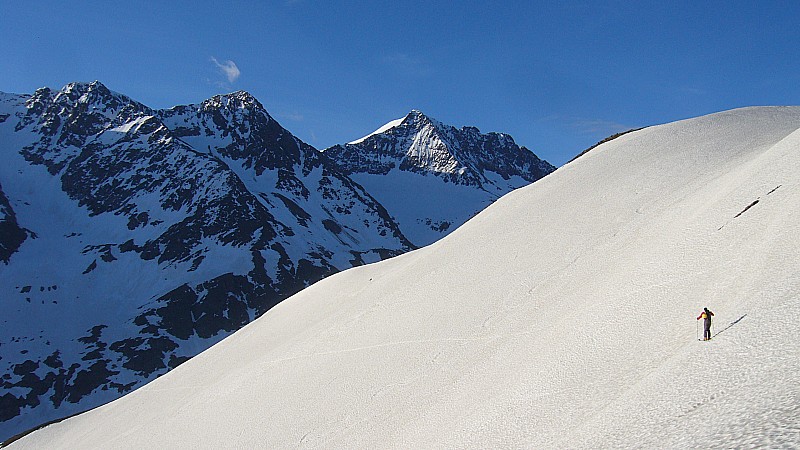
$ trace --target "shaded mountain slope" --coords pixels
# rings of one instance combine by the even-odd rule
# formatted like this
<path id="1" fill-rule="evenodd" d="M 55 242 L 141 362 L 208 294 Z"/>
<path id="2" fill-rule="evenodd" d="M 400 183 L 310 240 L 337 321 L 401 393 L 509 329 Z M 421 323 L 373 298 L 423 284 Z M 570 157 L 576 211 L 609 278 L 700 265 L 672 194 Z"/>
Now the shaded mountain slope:
<path id="1" fill-rule="evenodd" d="M 0 149 L 4 162 L 0 170 L 0 257 L 4 263 L 0 273 L 2 323 L 0 338 L 0 436 L 6 437 L 45 421 L 81 411 L 117 397 L 171 369 L 251 321 L 283 299 L 326 276 L 353 266 L 400 254 L 413 248 L 381 205 L 319 153 L 283 129 L 246 92 L 216 97 L 204 103 L 159 112 L 96 83 L 71 83 L 59 91 L 44 88 L 28 96 L 0 95 Z M 191 137 L 203 131 L 202 147 Z"/>

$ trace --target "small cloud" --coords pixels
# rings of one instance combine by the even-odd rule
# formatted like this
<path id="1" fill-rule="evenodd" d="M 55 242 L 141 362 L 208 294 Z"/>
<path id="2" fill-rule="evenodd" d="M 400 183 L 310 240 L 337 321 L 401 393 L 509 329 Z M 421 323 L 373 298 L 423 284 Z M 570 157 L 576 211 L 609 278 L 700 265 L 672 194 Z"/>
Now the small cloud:
<path id="1" fill-rule="evenodd" d="M 229 83 L 234 83 L 238 79 L 240 75 L 240 71 L 234 61 L 228 60 L 221 63 L 213 56 L 210 59 L 213 64 L 218 68 L 227 79 Z"/>

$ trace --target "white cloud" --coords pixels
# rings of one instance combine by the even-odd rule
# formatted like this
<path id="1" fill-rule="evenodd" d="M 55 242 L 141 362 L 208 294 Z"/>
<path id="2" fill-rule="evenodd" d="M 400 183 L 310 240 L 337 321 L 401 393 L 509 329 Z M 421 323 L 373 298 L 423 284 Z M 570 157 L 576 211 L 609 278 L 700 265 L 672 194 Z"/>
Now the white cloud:
<path id="1" fill-rule="evenodd" d="M 233 83 L 238 79 L 240 75 L 240 71 L 234 61 L 228 60 L 221 63 L 213 56 L 210 59 L 216 66 L 226 77 L 229 83 Z"/>

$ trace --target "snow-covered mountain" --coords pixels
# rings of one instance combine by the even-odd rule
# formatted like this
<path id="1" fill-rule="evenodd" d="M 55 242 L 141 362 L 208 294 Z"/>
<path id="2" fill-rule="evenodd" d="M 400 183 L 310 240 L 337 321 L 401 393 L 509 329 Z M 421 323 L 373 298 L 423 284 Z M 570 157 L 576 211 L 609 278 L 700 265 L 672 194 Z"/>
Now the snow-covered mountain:
<path id="1" fill-rule="evenodd" d="M 12 448 L 133 448 L 258 447 L 281 448 L 682 448 L 797 447 L 800 437 L 800 258 L 800 107 L 736 110 L 636 131 L 601 145 L 532 186 L 513 191 L 435 245 L 388 260 L 338 273 L 291 297 L 225 340 L 139 390 L 92 411 L 39 430 L 12 444 Z M 695 318 L 705 305 L 715 312 L 714 340 L 698 342 Z"/>
<path id="2" fill-rule="evenodd" d="M 266 208 L 290 219 L 291 229 L 285 233 L 291 242 L 314 243 L 323 255 L 325 248 L 341 248 L 347 251 L 319 257 L 320 261 L 328 257 L 337 268 L 381 260 L 412 248 L 381 204 L 377 203 L 364 189 L 349 178 L 328 158 L 317 150 L 301 141 L 279 125 L 250 94 L 241 91 L 225 96 L 216 96 L 198 105 L 181 106 L 159 112 L 159 117 L 174 134 L 200 152 L 206 152 L 225 163 Z"/>
<path id="3" fill-rule="evenodd" d="M 336 161 L 345 173 L 367 189 L 395 218 L 404 234 L 415 244 L 421 246 L 428 245 L 449 233 L 503 195 L 513 190 L 529 184 L 552 172 L 555 168 L 524 147 L 519 147 L 509 135 L 498 133 L 483 134 L 475 127 L 455 128 L 428 117 L 415 109 L 403 118 L 388 123 L 369 135 L 355 141 L 325 149 L 324 153 Z"/>
<path id="4" fill-rule="evenodd" d="M 0 94 L 0 299 L 0 435 L 4 439 L 39 423 L 81 411 L 110 400 L 171 369 L 254 319 L 282 300 L 325 276 L 356 265 L 377 261 L 414 249 L 384 208 L 320 152 L 297 139 L 275 121 L 253 97 L 243 92 L 215 97 L 200 104 L 157 111 L 95 83 L 71 83 L 58 92 L 44 88 L 31 95 Z"/>

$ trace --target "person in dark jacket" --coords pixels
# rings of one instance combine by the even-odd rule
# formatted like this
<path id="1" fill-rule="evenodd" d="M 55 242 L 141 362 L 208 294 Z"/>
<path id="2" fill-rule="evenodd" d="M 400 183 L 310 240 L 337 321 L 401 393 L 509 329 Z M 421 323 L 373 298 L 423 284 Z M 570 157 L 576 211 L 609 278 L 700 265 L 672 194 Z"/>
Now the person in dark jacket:
<path id="1" fill-rule="evenodd" d="M 704 336 L 703 340 L 711 340 L 711 317 L 715 315 L 708 308 L 704 308 L 700 315 L 697 318 L 697 320 L 704 319 Z"/>

